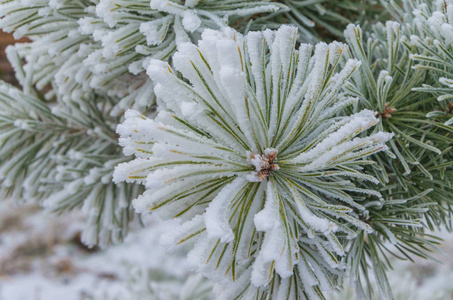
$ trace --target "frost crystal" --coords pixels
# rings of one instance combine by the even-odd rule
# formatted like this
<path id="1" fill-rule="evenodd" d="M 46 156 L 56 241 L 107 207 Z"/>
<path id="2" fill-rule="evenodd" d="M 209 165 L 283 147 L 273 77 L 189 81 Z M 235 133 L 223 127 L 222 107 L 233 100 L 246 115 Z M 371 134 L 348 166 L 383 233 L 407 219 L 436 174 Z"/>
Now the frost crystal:
<path id="1" fill-rule="evenodd" d="M 153 121 L 133 111 L 127 111 L 125 122 L 116 128 L 126 155 L 136 154 L 136 160 L 117 166 L 114 175 L 114 181 L 141 182 L 149 188 L 133 203 L 139 212 L 154 211 L 164 218 L 179 218 L 182 225 L 164 238 L 166 246 L 174 247 L 187 241 L 195 241 L 194 248 L 189 255 L 189 262 L 225 288 L 218 297 L 229 300 L 241 295 L 247 300 L 271 292 L 270 285 L 284 296 L 297 286 L 302 287 L 307 295 L 315 295 L 318 290 L 331 291 L 336 278 L 344 273 L 345 267 L 342 261 L 344 239 L 338 239 L 337 234 L 345 232 L 351 240 L 358 229 L 372 232 L 372 228 L 358 217 L 358 213 L 366 211 L 364 205 L 356 201 L 363 194 L 380 198 L 379 192 L 357 187 L 354 180 L 377 182 L 372 176 L 362 173 L 360 165 L 363 158 L 388 148 L 384 144 L 393 134 L 379 132 L 369 136 L 364 135 L 365 131 L 379 122 L 376 112 L 365 110 L 350 116 L 340 116 L 339 112 L 354 101 L 340 92 L 360 64 L 357 60 L 348 60 L 341 70 L 339 63 L 344 57 L 347 47 L 340 43 L 310 45 L 302 44 L 295 50 L 297 28 L 283 25 L 278 31 L 250 32 L 245 37 L 229 28 L 222 31 L 205 30 L 198 45 L 183 43 L 173 57 L 174 67 L 184 77 L 183 81 L 166 62 L 152 60 L 146 72 L 156 82 L 155 93 L 166 106 Z"/>

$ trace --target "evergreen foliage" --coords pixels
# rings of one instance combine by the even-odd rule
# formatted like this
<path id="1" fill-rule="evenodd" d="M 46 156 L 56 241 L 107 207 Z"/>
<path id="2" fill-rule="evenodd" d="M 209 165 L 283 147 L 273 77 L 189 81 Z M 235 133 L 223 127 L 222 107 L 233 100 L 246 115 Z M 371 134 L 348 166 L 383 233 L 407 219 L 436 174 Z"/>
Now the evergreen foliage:
<path id="1" fill-rule="evenodd" d="M 156 83 L 155 91 L 165 107 L 153 121 L 133 111 L 127 111 L 125 122 L 117 128 L 125 154 L 138 157 L 129 163 L 118 166 L 114 175 L 114 181 L 141 182 L 149 189 L 136 200 L 134 206 L 138 212 L 155 211 L 163 218 L 182 218 L 180 228 L 173 229 L 166 239 L 170 247 L 196 238 L 194 249 L 189 255 L 191 262 L 214 280 L 222 282 L 229 277 L 234 288 L 226 288 L 225 300 L 242 295 L 248 299 L 277 290 L 279 294 L 314 295 L 323 291 L 333 291 L 336 278 L 345 268 L 340 258 L 345 252 L 337 234 L 353 240 L 357 228 L 372 232 L 371 228 L 356 216 L 366 208 L 356 200 L 363 194 L 381 197 L 374 189 L 362 189 L 351 183 L 357 179 L 377 183 L 376 179 L 359 171 L 361 166 L 372 162 L 364 160 L 367 156 L 388 149 L 384 144 L 393 135 L 379 132 L 366 137 L 356 137 L 377 123 L 376 112 L 364 110 L 347 117 L 334 116 L 357 99 L 343 96 L 340 91 L 360 64 L 356 59 L 347 60 L 343 69 L 338 69 L 339 62 L 344 59 L 345 45 L 339 43 L 310 45 L 302 43 L 296 51 L 297 30 L 292 27 L 281 27 L 277 32 L 251 32 L 245 37 L 231 30 L 222 32 L 204 31 L 198 47 L 191 44 L 180 44 L 180 50 L 173 57 L 174 66 L 190 84 L 178 78 L 169 65 L 158 61 L 152 61 L 147 72 Z M 296 290 L 296 286 L 303 286 L 304 290 Z M 268 59 L 262 54 L 269 52 Z"/>
<path id="2" fill-rule="evenodd" d="M 136 185 L 116 185 L 111 182 L 113 169 L 116 164 L 126 160 L 117 146 L 114 128 L 119 119 L 110 117 L 103 113 L 113 106 L 108 100 L 94 95 L 89 99 L 68 104 L 68 102 L 50 103 L 30 92 L 23 92 L 2 82 L 0 88 L 0 106 L 1 150 L 0 171 L 3 195 L 27 201 L 43 201 L 44 206 L 57 212 L 78 208 L 82 208 L 87 213 L 87 223 L 81 239 L 89 245 L 106 245 L 112 242 L 121 242 L 127 232 L 129 222 L 135 217 L 129 203 L 142 189 Z"/>
<path id="3" fill-rule="evenodd" d="M 252 23 L 252 29 L 260 29 L 271 28 L 276 29 L 282 24 L 291 24 L 297 26 L 299 30 L 299 39 L 304 42 L 315 43 L 321 41 L 331 41 L 339 38 L 343 38 L 343 30 L 349 23 L 370 24 L 370 20 L 377 19 L 381 19 L 389 13 L 384 9 L 381 1 L 377 0 L 345 0 L 341 1 L 333 0 L 282 0 L 281 2 L 288 8 L 285 10 L 280 10 L 270 16 L 264 17 L 256 22 Z"/>
<path id="4" fill-rule="evenodd" d="M 133 2 L 121 0 L 61 0 L 57 1 L 41 0 L 20 1 L 6 0 L 0 6 L 0 27 L 7 32 L 14 32 L 16 39 L 26 35 L 33 42 L 18 44 L 8 51 L 13 63 L 23 58 L 27 61 L 26 69 L 34 76 L 30 79 L 38 89 L 42 89 L 47 83 L 54 81 L 56 90 L 64 100 L 78 100 L 86 94 L 90 95 L 94 91 L 115 98 L 116 106 L 110 113 L 114 115 L 122 114 L 124 108 L 132 107 L 139 109 L 153 104 L 153 84 L 143 71 L 150 59 L 158 59 L 167 60 L 176 49 L 177 42 L 182 42 L 197 38 L 202 28 L 222 28 L 227 26 L 229 18 L 234 23 L 236 18 L 253 14 L 279 10 L 283 6 L 265 1 L 228 1 L 221 3 L 212 0 L 194 1 L 142 0 Z M 25 79 L 19 71 L 18 80 Z"/>
<path id="5" fill-rule="evenodd" d="M 425 214 L 428 224 L 446 223 L 449 219 L 451 199 L 448 195 L 451 191 L 451 185 L 449 179 L 442 175 L 434 179 L 432 172 L 446 172 L 448 164 L 443 166 L 451 153 L 449 145 L 453 144 L 451 127 L 436 120 L 431 120 L 427 118 L 439 105 L 438 101 L 430 94 L 421 93 L 418 88 L 430 78 L 426 70 L 414 67 L 412 58 L 414 49 L 398 23 L 389 21 L 385 24 L 376 24 L 374 31 L 365 43 L 359 26 L 349 25 L 345 34 L 353 56 L 363 62 L 360 72 L 361 76 L 356 76 L 353 86 L 347 88 L 352 94 L 360 98 L 358 108 L 374 109 L 378 111 L 378 115 L 382 122 L 378 125 L 377 130 L 395 133 L 395 137 L 388 142 L 393 156 L 383 155 L 377 155 L 376 159 L 379 163 L 374 169 L 375 176 L 380 178 L 381 183 L 401 189 L 408 193 L 408 197 L 413 197 L 430 188 L 434 191 L 426 195 L 419 200 L 428 204 L 436 201 L 440 206 L 434 207 Z M 431 167 L 436 160 L 440 169 Z"/>
<path id="6" fill-rule="evenodd" d="M 412 254 L 429 259 L 441 241 L 427 230 L 452 229 L 453 195 L 453 0 L 346 0 L 219 1 L 209 0 L 5 0 L 0 2 L 0 28 L 30 41 L 8 47 L 7 54 L 22 88 L 0 83 L 0 189 L 4 196 L 41 203 L 44 207 L 59 213 L 80 208 L 88 215 L 83 241 L 91 246 L 121 242 L 138 213 L 152 212 L 164 219 L 177 219 L 180 223 L 161 238 L 170 250 L 186 244 L 190 249 L 188 261 L 215 284 L 219 299 L 325 299 L 325 294 L 339 290 L 348 280 L 355 286 L 358 299 L 371 299 L 376 291 L 385 299 L 393 299 L 386 273 L 391 266 L 389 256 L 412 260 Z M 203 296 L 212 283 L 199 279 L 196 284 Z"/>

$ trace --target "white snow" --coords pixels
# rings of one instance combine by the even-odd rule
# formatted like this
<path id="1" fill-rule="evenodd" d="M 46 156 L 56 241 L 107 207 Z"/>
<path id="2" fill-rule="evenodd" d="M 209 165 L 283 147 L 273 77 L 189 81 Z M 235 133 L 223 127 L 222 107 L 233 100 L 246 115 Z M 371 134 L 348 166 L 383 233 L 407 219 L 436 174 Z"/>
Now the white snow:
<path id="1" fill-rule="evenodd" d="M 185 29 L 189 32 L 193 32 L 200 27 L 201 23 L 201 19 L 197 16 L 196 11 L 192 10 L 186 10 L 181 14 L 182 18 L 182 23 Z"/>
<path id="2" fill-rule="evenodd" d="M 39 208 L 28 205 L 18 207 L 8 200 L 0 203 L 0 300 L 79 300 L 83 299 L 110 300 L 128 299 L 133 300 L 170 300 L 185 299 L 183 295 L 196 295 L 205 283 L 198 277 L 192 277 L 184 256 L 185 251 L 180 251 L 169 255 L 159 244 L 160 234 L 168 226 L 155 218 L 145 219 L 146 228 L 137 228 L 127 238 L 124 244 L 112 247 L 108 249 L 89 252 L 74 242 L 83 225 L 84 219 L 82 215 L 75 213 L 60 217 L 43 212 Z M 192 286 L 184 285 L 187 278 Z"/>

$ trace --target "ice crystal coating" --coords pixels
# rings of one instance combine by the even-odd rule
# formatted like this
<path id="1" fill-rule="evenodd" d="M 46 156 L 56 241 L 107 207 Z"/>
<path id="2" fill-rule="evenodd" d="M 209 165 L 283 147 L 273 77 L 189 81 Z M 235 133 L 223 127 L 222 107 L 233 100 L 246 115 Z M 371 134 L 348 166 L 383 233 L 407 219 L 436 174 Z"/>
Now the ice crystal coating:
<path id="1" fill-rule="evenodd" d="M 30 79 L 40 89 L 50 82 L 56 81 L 56 90 L 66 101 L 78 100 L 85 95 L 96 91 L 116 98 L 116 107 L 110 112 L 118 116 L 127 106 L 138 110 L 153 103 L 152 99 L 153 85 L 145 73 L 145 68 L 151 59 L 167 60 L 176 49 L 177 43 L 196 39 L 204 28 L 218 29 L 228 26 L 229 21 L 259 13 L 271 13 L 283 8 L 281 4 L 264 1 L 224 1 L 202 0 L 198 1 L 158 0 L 91 0 L 29 0 L 27 1 L 3 1 L 0 5 L 0 28 L 7 32 L 13 32 L 16 38 L 27 36 L 33 41 L 14 45 L 7 51 L 17 70 L 22 63 L 22 57 L 27 61 L 26 71 L 35 75 Z M 20 83 L 28 77 L 18 72 Z"/>
<path id="2" fill-rule="evenodd" d="M 430 1 L 405 0 L 384 4 L 397 21 L 377 22 L 369 33 L 358 25 L 350 24 L 344 34 L 352 55 L 362 62 L 362 67 L 346 89 L 361 100 L 355 108 L 377 110 L 381 122 L 374 130 L 394 132 L 396 137 L 389 142 L 389 152 L 376 154 L 373 158 L 378 164 L 365 168 L 376 176 L 386 187 L 379 189 L 386 201 L 378 201 L 366 204 L 367 212 L 363 217 L 375 231 L 370 239 L 363 240 L 359 237 L 352 241 L 348 250 L 347 260 L 351 266 L 351 281 L 355 282 L 358 298 L 369 299 L 371 290 L 376 286 L 383 298 L 394 299 L 385 271 L 389 264 L 382 262 L 388 254 L 372 250 L 386 248 L 376 236 L 385 236 L 404 256 L 406 247 L 401 245 L 409 243 L 417 256 L 423 256 L 425 246 L 417 246 L 412 239 L 406 239 L 404 229 L 394 223 L 389 225 L 388 220 L 402 219 L 415 228 L 423 223 L 430 227 L 449 225 L 449 217 L 443 217 L 451 213 L 451 180 L 447 178 L 451 168 L 451 164 L 437 165 L 441 162 L 451 161 L 452 127 L 448 127 L 449 112 L 447 103 L 436 101 L 435 96 L 448 90 L 439 84 L 439 74 L 445 76 L 450 64 L 445 51 L 449 46 L 442 46 L 437 39 L 441 36 L 436 28 L 447 19 L 441 12 L 448 8 L 449 1 Z M 393 197 L 399 195 L 403 198 L 405 213 L 415 207 L 413 216 L 403 215 L 393 218 L 391 214 L 399 215 L 397 205 L 392 203 Z M 423 231 L 416 229 L 425 236 L 420 240 L 428 244 L 432 242 Z M 372 271 L 377 284 L 371 284 L 368 275 Z M 374 188 L 365 182 L 362 188 Z M 437 11 L 436 18 L 431 18 L 432 11 Z M 387 216 L 384 221 L 382 214 Z"/>
<path id="3" fill-rule="evenodd" d="M 427 117 L 443 119 L 445 126 L 453 127 L 452 109 L 453 105 L 451 101 L 453 97 L 453 79 L 451 75 L 453 69 L 452 65 L 453 61 L 451 54 L 453 50 L 453 1 L 449 0 L 441 1 L 437 0 L 432 3 L 418 5 L 416 9 L 412 12 L 415 26 L 411 39 L 412 44 L 418 48 L 415 54 L 411 55 L 411 59 L 417 63 L 416 68 L 430 70 L 436 78 L 440 85 L 432 85 L 425 84 L 416 90 L 438 94 L 438 100 L 442 102 L 442 108 L 429 113 Z"/>
<path id="4" fill-rule="evenodd" d="M 2 155 L 0 161 L 0 195 L 4 198 L 10 197 L 18 201 L 32 201 L 43 204 L 47 209 L 60 213 L 80 207 L 86 216 L 85 228 L 82 233 L 82 241 L 88 245 L 96 245 L 105 246 L 109 244 L 122 242 L 128 231 L 129 224 L 135 217 L 130 207 L 131 201 L 142 191 L 140 186 L 127 184 L 115 185 L 112 181 L 113 166 L 126 160 L 117 144 L 114 127 L 121 119 L 111 117 L 99 118 L 110 101 L 100 97 L 86 99 L 77 103 L 69 103 L 55 99 L 51 109 L 46 101 L 36 96 L 34 88 L 28 87 L 28 92 L 21 91 L 17 88 L 0 81 L 0 151 Z M 94 101 L 99 105 L 92 105 Z"/>
<path id="5" fill-rule="evenodd" d="M 361 63 L 356 60 L 348 60 L 342 70 L 338 68 L 347 47 L 340 43 L 310 45 L 302 44 L 295 50 L 297 28 L 283 25 L 278 31 L 250 32 L 245 37 L 231 29 L 220 31 L 206 30 L 197 46 L 190 43 L 182 44 L 173 57 L 174 67 L 187 81 L 180 79 L 169 65 L 163 61 L 152 60 L 146 72 L 156 83 L 155 92 L 166 107 L 153 121 L 130 109 L 126 114 L 125 120 L 117 129 L 125 155 L 136 155 L 136 160 L 118 166 L 114 173 L 114 181 L 141 182 L 149 189 L 133 202 L 137 212 L 155 211 L 163 218 L 180 218 L 181 225 L 163 237 L 163 243 L 171 248 L 188 241 L 195 241 L 194 249 L 189 253 L 189 261 L 202 272 L 226 288 L 220 296 L 227 300 L 241 295 L 248 299 L 259 293 L 268 293 L 270 284 L 281 293 L 294 292 L 294 282 L 309 295 L 333 290 L 336 278 L 343 273 L 345 267 L 340 259 L 345 252 L 336 234 L 345 232 L 351 240 L 360 229 L 372 233 L 372 228 L 358 218 L 357 212 L 364 212 L 366 207 L 354 200 L 358 194 L 381 197 L 377 191 L 357 188 L 353 180 L 378 181 L 361 171 L 360 165 L 365 157 L 387 149 L 385 143 L 393 134 L 379 132 L 369 136 L 361 136 L 365 131 L 379 122 L 374 111 L 364 110 L 350 116 L 336 116 L 342 109 L 356 100 L 341 94 L 341 89 Z"/>

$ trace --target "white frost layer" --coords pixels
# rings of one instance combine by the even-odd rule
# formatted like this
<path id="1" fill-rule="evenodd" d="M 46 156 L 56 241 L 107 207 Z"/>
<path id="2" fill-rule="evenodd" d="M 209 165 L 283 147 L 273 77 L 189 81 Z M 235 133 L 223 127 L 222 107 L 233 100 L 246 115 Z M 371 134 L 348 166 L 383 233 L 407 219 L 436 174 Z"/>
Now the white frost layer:
<path id="1" fill-rule="evenodd" d="M 234 200 L 235 195 L 244 187 L 247 182 L 244 178 L 238 177 L 231 183 L 222 188 L 222 189 L 211 202 L 206 210 L 205 217 L 206 228 L 209 238 L 220 239 L 222 243 L 228 243 L 233 241 L 234 235 L 229 223 L 230 213 L 228 207 L 232 200 Z"/>

